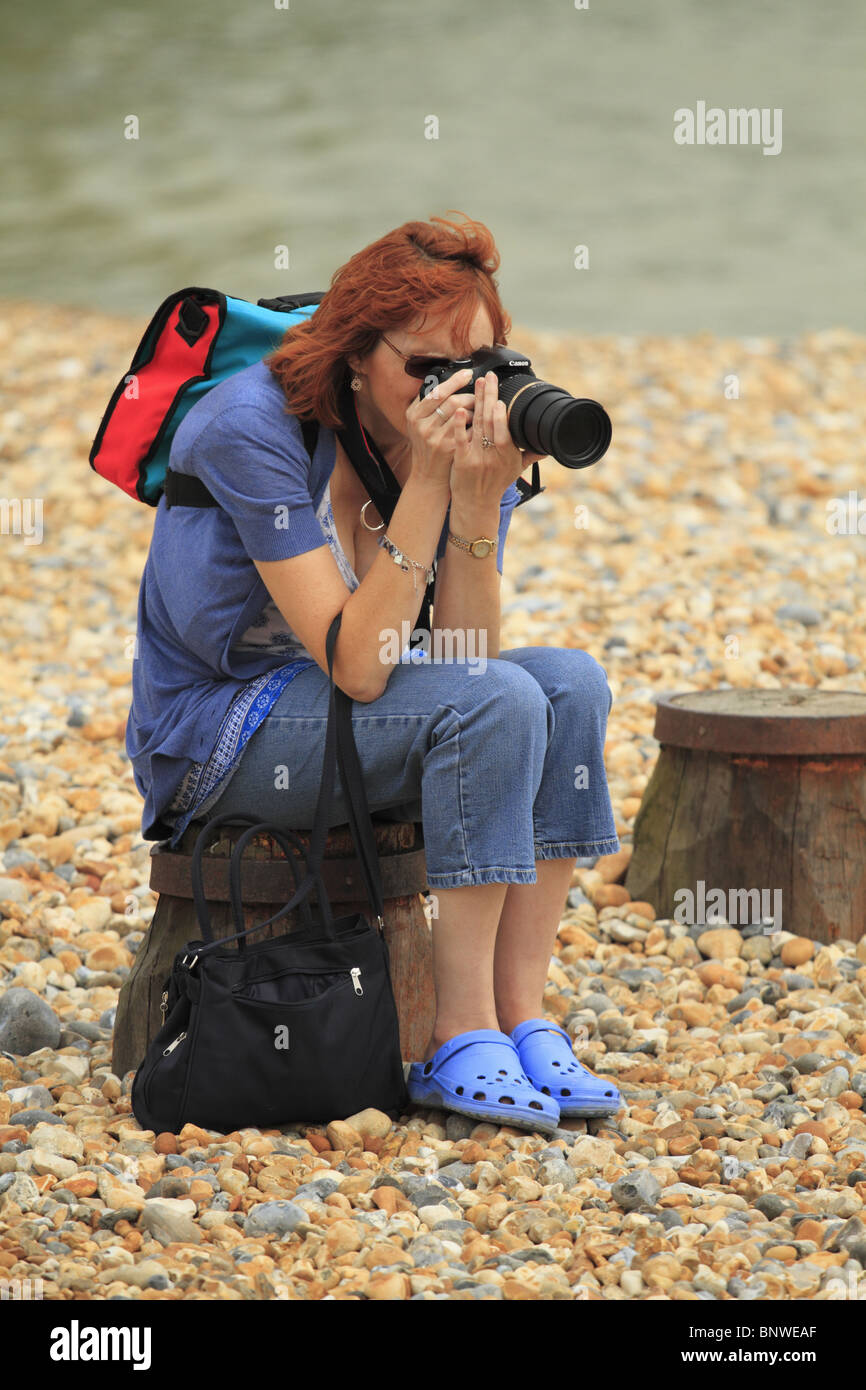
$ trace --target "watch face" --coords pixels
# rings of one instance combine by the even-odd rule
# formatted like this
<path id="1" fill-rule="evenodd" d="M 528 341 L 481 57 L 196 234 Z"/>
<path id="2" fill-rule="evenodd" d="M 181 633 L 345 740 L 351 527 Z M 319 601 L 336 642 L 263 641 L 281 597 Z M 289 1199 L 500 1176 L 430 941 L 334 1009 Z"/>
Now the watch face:
<path id="1" fill-rule="evenodd" d="M 484 540 L 480 540 L 473 543 L 472 550 L 474 555 L 481 557 L 487 556 L 490 552 L 491 546 L 489 541 Z"/>

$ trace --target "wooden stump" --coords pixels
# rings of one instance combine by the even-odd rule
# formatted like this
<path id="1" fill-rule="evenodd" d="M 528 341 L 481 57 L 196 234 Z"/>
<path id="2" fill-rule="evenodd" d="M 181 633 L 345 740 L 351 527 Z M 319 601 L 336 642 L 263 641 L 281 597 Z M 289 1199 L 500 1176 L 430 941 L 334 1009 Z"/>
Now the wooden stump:
<path id="1" fill-rule="evenodd" d="M 866 694 L 794 688 L 785 690 L 737 689 L 685 693 L 659 700 L 654 730 L 661 752 L 634 824 L 634 851 L 624 883 L 633 900 L 650 900 L 661 916 L 685 921 L 683 889 L 692 892 L 697 909 L 713 888 L 723 891 L 727 905 L 749 906 L 745 917 L 719 911 L 733 926 L 764 917 L 751 911 L 758 899 L 754 890 L 765 889 L 776 928 L 821 941 L 858 940 L 866 929 Z"/>
<path id="2" fill-rule="evenodd" d="M 380 820 L 372 817 L 382 879 L 385 930 L 404 1061 L 420 1060 L 432 1030 L 435 1010 L 431 935 L 419 893 L 427 886 L 422 827 L 418 823 Z M 160 998 L 177 952 L 201 934 L 192 896 L 191 873 L 192 851 L 203 822 L 191 822 L 174 852 L 161 843 L 151 850 L 151 886 L 158 894 L 157 908 L 119 997 L 114 1031 L 112 1067 L 118 1077 L 138 1067 L 161 1023 Z M 273 915 L 292 898 L 296 885 L 281 849 L 266 833 L 255 836 L 244 850 L 242 884 L 245 929 Z M 373 915 L 348 824 L 329 829 L 321 873 L 334 918 L 361 911 L 372 921 Z M 203 882 L 214 938 L 230 937 L 236 930 L 229 900 L 228 860 L 235 842 L 247 827 L 229 823 L 203 855 Z M 297 908 L 270 926 L 250 933 L 250 943 L 291 930 L 301 922 Z M 295 832 L 307 848 L 310 831 Z M 294 859 L 303 875 L 303 866 L 297 854 Z"/>

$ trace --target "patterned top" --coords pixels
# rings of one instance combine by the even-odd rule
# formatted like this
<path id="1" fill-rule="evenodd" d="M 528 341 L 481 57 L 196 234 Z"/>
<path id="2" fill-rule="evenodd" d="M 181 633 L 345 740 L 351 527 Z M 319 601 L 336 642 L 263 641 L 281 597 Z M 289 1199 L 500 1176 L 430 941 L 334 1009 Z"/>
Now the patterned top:
<path id="1" fill-rule="evenodd" d="M 299 672 L 317 663 L 281 614 L 271 598 L 232 649 L 233 653 L 270 653 L 285 663 L 251 680 L 237 692 L 224 718 L 214 749 L 206 761 L 193 763 L 162 816 L 174 828 L 170 844 L 173 849 L 190 821 L 201 817 L 220 798 L 237 767 L 242 751 L 252 734 L 266 716 L 284 689 Z M 352 592 L 360 585 L 339 541 L 330 496 L 330 479 L 315 514 L 346 584 Z"/>

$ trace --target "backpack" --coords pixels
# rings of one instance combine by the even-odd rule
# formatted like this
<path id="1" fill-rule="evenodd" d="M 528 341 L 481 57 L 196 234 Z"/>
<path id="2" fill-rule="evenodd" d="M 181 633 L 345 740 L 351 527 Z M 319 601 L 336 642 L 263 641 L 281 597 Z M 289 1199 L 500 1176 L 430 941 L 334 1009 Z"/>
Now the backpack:
<path id="1" fill-rule="evenodd" d="M 211 289 L 188 287 L 168 296 L 154 314 L 134 354 L 129 370 L 118 382 L 102 418 L 89 455 L 90 467 L 134 498 L 155 507 L 165 490 L 168 505 L 219 505 L 199 479 L 172 474 L 167 464 L 175 431 L 192 406 L 220 381 L 260 360 L 279 345 L 288 328 L 310 317 L 323 296 L 321 292 L 259 300 L 256 304 Z M 318 433 L 317 421 L 303 422 L 305 448 L 312 456 Z"/>
<path id="2" fill-rule="evenodd" d="M 173 473 L 169 467 L 170 448 L 177 428 L 192 406 L 221 381 L 273 352 L 291 326 L 311 317 L 325 292 L 300 293 L 252 302 L 211 289 L 188 286 L 168 296 L 155 312 L 135 352 L 128 372 L 120 379 L 105 410 L 88 456 L 92 469 L 134 498 L 155 507 L 164 491 L 167 505 L 215 507 L 219 504 L 199 478 Z M 537 465 L 534 461 L 531 484 L 518 477 L 519 506 L 542 491 Z M 300 421 L 306 450 L 312 458 L 318 436 L 318 421 Z M 382 481 L 359 465 L 356 449 L 349 454 L 368 490 L 379 492 Z"/>

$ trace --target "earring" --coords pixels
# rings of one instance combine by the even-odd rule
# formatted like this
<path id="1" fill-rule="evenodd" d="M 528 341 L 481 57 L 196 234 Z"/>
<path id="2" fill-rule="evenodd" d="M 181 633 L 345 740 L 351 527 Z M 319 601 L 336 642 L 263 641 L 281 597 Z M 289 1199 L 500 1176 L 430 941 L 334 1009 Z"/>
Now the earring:
<path id="1" fill-rule="evenodd" d="M 358 375 L 354 375 L 351 380 L 350 385 L 352 390 L 357 392 L 362 389 L 362 380 Z"/>

